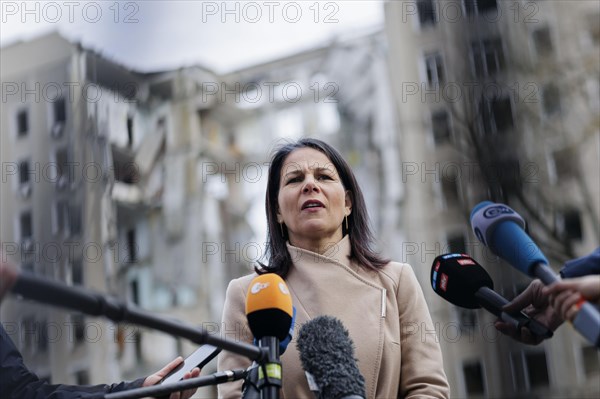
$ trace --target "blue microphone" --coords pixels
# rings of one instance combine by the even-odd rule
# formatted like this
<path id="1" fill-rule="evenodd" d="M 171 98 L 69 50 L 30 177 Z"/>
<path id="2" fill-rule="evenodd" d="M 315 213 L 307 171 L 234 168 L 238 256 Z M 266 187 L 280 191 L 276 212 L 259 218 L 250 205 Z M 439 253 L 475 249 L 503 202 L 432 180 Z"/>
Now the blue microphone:
<path id="1" fill-rule="evenodd" d="M 471 213 L 471 223 L 473 231 L 477 238 L 493 252 L 524 273 L 530 276 L 535 276 L 533 266 L 540 263 L 548 266 L 548 261 L 541 251 L 524 230 L 525 222 L 522 217 L 508 206 L 501 204 L 496 204 L 489 201 L 484 201 L 475 206 Z"/>
<path id="2" fill-rule="evenodd" d="M 473 231 L 477 238 L 494 253 L 522 272 L 530 276 L 539 278 L 546 286 L 561 280 L 549 266 L 549 262 L 538 247 L 524 230 L 525 222 L 519 214 L 506 205 L 484 201 L 474 207 L 470 218 Z M 600 348 L 600 312 L 593 305 L 586 301 L 581 301 L 580 308 L 573 321 L 573 327 L 595 345 Z"/>

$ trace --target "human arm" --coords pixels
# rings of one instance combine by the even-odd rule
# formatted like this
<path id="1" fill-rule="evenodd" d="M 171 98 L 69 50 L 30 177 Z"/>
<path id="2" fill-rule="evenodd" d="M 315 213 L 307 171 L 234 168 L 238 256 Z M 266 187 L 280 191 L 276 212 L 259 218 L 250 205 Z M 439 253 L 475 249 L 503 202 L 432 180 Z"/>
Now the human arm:
<path id="1" fill-rule="evenodd" d="M 59 384 L 50 384 L 40 379 L 24 365 L 22 356 L 2 326 L 0 324 L 0 398 L 5 399 L 30 398 L 34 399 L 57 398 L 80 398 L 103 392 L 115 392 L 142 386 L 143 378 L 132 382 L 123 382 L 110 385 L 82 386 L 75 386 Z M 0 302 L 14 284 L 18 276 L 18 270 L 14 264 L 9 261 L 5 254 L 0 251 Z"/>
<path id="2" fill-rule="evenodd" d="M 156 384 L 162 380 L 170 371 L 177 367 L 180 363 L 184 361 L 183 357 L 178 357 L 169 363 L 160 370 L 153 374 L 147 377 L 144 381 L 142 385 L 144 387 L 152 386 Z M 187 399 L 191 397 L 196 391 L 196 389 L 192 389 L 181 392 L 175 392 L 170 395 L 168 399 Z M 197 367 L 192 370 L 184 375 L 183 379 L 195 378 L 200 375 L 200 369 Z"/>
<path id="3" fill-rule="evenodd" d="M 448 398 L 450 393 L 448 382 L 443 367 L 442 355 L 437 335 L 421 288 L 411 267 L 403 264 L 397 295 L 401 330 L 401 369 L 399 393 L 399 397 L 407 398 Z"/>
<path id="4" fill-rule="evenodd" d="M 94 395 L 101 392 L 115 392 L 128 389 L 136 388 L 142 386 L 143 378 L 132 382 L 125 382 L 109 385 L 81 386 L 75 386 L 59 384 L 50 384 L 45 381 L 41 380 L 25 366 L 22 356 L 2 326 L 0 326 L 0 397 L 3 399 L 19 399 L 24 398 L 39 399 L 54 398 L 59 399 L 82 398 Z"/>
<path id="5" fill-rule="evenodd" d="M 221 336 L 226 339 L 241 342 L 252 343 L 253 338 L 249 328 L 245 312 L 245 291 L 239 279 L 230 281 L 227 289 L 222 318 L 221 329 Z M 218 357 L 218 370 L 221 371 L 241 368 L 245 369 L 249 367 L 251 363 L 249 359 L 228 351 L 222 351 Z M 231 399 L 236 398 L 241 398 L 243 381 L 235 381 L 218 385 L 218 392 L 219 398 Z"/>
<path id="6" fill-rule="evenodd" d="M 567 262 L 566 262 L 560 271 L 560 274 L 563 279 L 567 279 L 589 275 L 600 274 L 600 247 L 587 255 Z"/>
<path id="7" fill-rule="evenodd" d="M 59 384 L 50 384 L 40 379 L 24 365 L 22 356 L 2 326 L 0 324 L 0 399 L 20 399 L 24 398 L 37 399 L 69 399 L 95 397 L 99 394 L 118 392 L 130 389 L 154 385 L 164 377 L 168 372 L 179 364 L 184 359 L 178 358 L 171 362 L 159 371 L 145 378 L 141 378 L 131 382 L 122 382 L 109 385 L 105 384 L 82 386 Z M 170 395 L 169 399 L 189 399 L 196 390 L 185 390 L 182 395 L 178 392 Z M 183 378 L 197 377 L 201 371 L 197 367 Z"/>
<path id="8" fill-rule="evenodd" d="M 60 384 L 50 384 L 41 380 L 25 366 L 22 356 L 2 326 L 0 333 L 0 395 L 1 399 L 18 398 L 80 398 L 103 392 L 107 393 L 154 385 L 162 379 L 168 372 L 179 364 L 184 359 L 178 358 L 171 362 L 162 369 L 144 379 L 139 379 L 132 382 L 122 382 L 109 385 L 81 386 L 76 386 Z M 18 270 L 6 257 L 1 251 L 0 253 L 0 303 L 4 296 L 13 285 L 18 275 Z M 193 390 L 187 390 L 181 394 L 178 392 L 171 395 L 169 399 L 188 399 L 197 390 Z M 196 368 L 184 376 L 184 378 L 198 377 L 200 370 Z"/>

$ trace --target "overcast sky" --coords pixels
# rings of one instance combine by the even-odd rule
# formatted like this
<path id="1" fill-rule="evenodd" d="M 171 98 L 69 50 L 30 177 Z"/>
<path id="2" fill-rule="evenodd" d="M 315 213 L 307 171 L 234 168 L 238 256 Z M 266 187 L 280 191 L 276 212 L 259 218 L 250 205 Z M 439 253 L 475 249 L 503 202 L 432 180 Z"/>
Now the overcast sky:
<path id="1" fill-rule="evenodd" d="M 355 1 L 201 1 L 197 0 L 179 1 L 1 1 L 2 19 L 0 41 L 2 46 L 21 40 L 25 40 L 56 29 L 68 38 L 79 41 L 86 47 L 91 48 L 132 68 L 147 71 L 175 68 L 187 65 L 199 64 L 220 72 L 226 72 L 327 43 L 337 35 L 383 24 L 383 3 L 377 0 Z"/>

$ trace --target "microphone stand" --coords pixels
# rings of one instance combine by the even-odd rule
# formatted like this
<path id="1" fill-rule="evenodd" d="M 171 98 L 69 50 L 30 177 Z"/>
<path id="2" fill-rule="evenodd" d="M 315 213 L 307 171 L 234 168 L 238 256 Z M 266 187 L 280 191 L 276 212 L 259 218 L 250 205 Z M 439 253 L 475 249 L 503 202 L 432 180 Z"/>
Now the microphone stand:
<path id="1" fill-rule="evenodd" d="M 230 351 L 261 363 L 269 357 L 268 348 L 260 348 L 253 345 L 226 340 L 209 334 L 200 327 L 190 325 L 178 320 L 161 317 L 133 306 L 129 306 L 112 297 L 106 296 L 78 287 L 72 287 L 60 282 L 47 279 L 25 273 L 20 273 L 11 291 L 26 298 L 45 303 L 70 309 L 94 316 L 104 316 L 116 322 L 124 321 L 158 330 L 171 335 L 185 338 L 197 344 L 209 344 L 224 350 Z"/>
<path id="2" fill-rule="evenodd" d="M 279 399 L 279 393 L 282 386 L 282 366 L 279 357 L 279 339 L 271 336 L 266 336 L 258 340 L 258 347 L 267 349 L 268 357 L 261 362 L 259 362 L 259 367 L 258 372 L 259 376 L 258 387 L 261 393 L 261 399 Z"/>
<path id="3" fill-rule="evenodd" d="M 227 382 L 238 380 L 246 377 L 248 371 L 241 369 L 219 372 L 205 376 L 188 379 L 165 385 L 158 385 L 133 389 L 119 392 L 97 395 L 91 397 L 95 399 L 135 399 L 139 398 L 152 397 L 156 398 L 165 396 L 175 392 L 211 385 L 215 385 Z"/>
<path id="4" fill-rule="evenodd" d="M 261 399 L 261 392 L 258 387 L 259 366 L 256 362 L 252 362 L 254 363 L 247 370 L 247 375 L 244 382 L 242 389 L 242 399 Z"/>

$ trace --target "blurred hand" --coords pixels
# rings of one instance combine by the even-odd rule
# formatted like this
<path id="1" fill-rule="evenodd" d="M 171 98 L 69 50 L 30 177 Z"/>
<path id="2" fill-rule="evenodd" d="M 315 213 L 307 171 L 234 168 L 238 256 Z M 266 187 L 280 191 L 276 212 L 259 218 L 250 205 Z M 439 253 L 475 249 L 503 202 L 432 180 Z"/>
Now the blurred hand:
<path id="1" fill-rule="evenodd" d="M 6 293 L 13 285 L 18 275 L 18 271 L 16 267 L 6 259 L 6 256 L 0 250 L 0 303 Z"/>
<path id="2" fill-rule="evenodd" d="M 159 371 L 149 376 L 144 380 L 143 387 L 151 386 L 156 384 L 168 374 L 172 370 L 178 366 L 183 361 L 183 357 L 178 357 L 169 363 Z M 190 389 L 182 392 L 178 392 L 172 393 L 169 397 L 169 399 L 188 399 L 195 393 L 197 389 Z M 200 369 L 196 367 L 192 371 L 185 374 L 183 379 L 195 378 L 200 375 Z"/>
<path id="3" fill-rule="evenodd" d="M 600 301 L 600 275 L 591 275 L 587 276 L 563 280 L 543 288 L 542 292 L 546 296 L 550 298 L 550 302 L 554 308 L 564 320 L 573 320 L 579 309 L 577 303 L 582 299 L 594 302 Z"/>
<path id="4" fill-rule="evenodd" d="M 530 317 L 533 318 L 553 331 L 561 325 L 564 321 L 551 305 L 550 296 L 543 294 L 544 285 L 540 280 L 536 279 L 520 294 L 502 308 L 504 312 L 511 313 L 522 311 Z M 498 320 L 495 324 L 496 329 L 504 334 L 509 336 L 518 341 L 532 345 L 536 345 L 543 341 L 543 338 L 532 334 L 530 330 L 525 327 L 518 331 L 516 327 L 511 324 Z"/>

